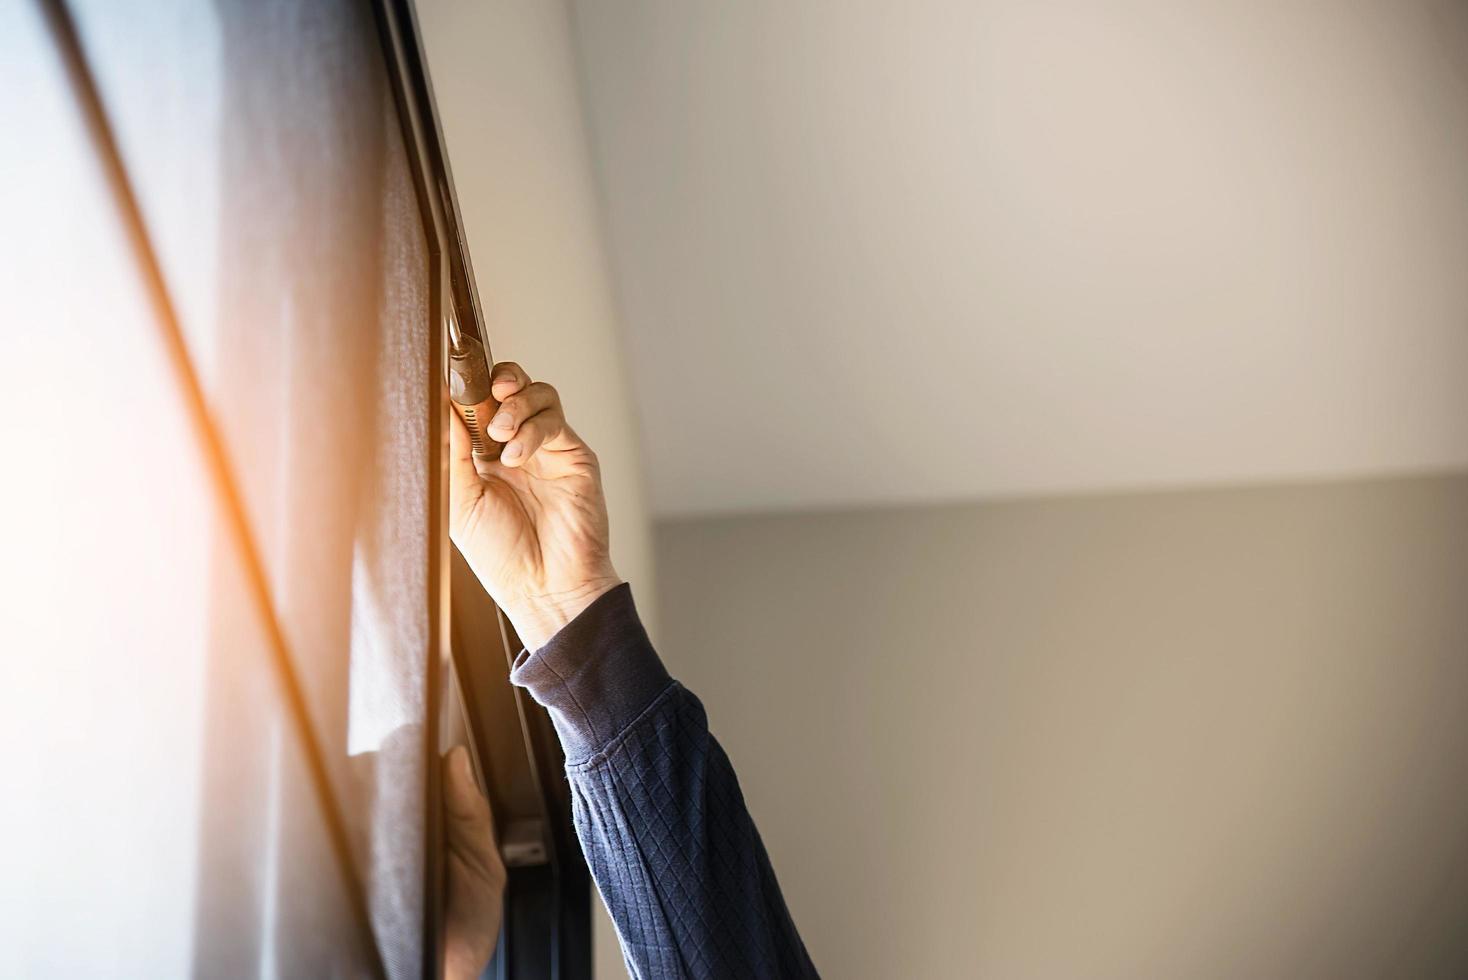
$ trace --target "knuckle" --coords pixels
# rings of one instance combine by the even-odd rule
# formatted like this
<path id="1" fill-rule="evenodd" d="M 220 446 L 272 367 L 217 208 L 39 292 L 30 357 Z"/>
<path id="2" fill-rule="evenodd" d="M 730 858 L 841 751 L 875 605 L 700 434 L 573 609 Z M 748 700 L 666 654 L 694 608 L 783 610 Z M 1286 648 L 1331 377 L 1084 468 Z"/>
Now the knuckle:
<path id="1" fill-rule="evenodd" d="M 525 443 L 528 448 L 538 447 L 544 441 L 546 436 L 543 422 L 538 417 L 527 420 L 523 423 L 516 434 L 516 440 Z"/>

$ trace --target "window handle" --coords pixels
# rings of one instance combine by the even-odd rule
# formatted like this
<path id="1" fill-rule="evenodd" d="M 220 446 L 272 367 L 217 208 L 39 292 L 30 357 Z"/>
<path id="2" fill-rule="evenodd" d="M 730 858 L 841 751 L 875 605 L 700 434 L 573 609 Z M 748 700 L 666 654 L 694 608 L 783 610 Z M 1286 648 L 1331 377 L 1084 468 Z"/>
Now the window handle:
<path id="1" fill-rule="evenodd" d="M 448 379 L 450 399 L 455 404 L 469 431 L 473 456 L 478 461 L 490 461 L 497 458 L 503 445 L 490 439 L 487 433 L 487 421 L 498 407 L 491 397 L 490 369 L 483 344 L 475 337 L 462 331 L 455 316 L 450 314 L 448 321 Z"/>

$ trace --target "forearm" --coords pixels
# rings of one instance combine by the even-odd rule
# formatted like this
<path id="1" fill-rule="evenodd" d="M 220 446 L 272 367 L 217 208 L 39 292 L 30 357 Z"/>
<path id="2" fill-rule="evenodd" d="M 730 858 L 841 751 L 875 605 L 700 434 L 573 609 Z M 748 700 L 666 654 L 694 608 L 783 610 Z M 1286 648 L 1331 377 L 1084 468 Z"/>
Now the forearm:
<path id="1" fill-rule="evenodd" d="M 803 977 L 816 975 L 792 922 L 727 756 L 708 730 L 702 704 L 667 674 L 638 622 L 628 587 L 621 585 L 596 601 L 539 652 L 520 655 L 512 678 L 549 709 L 566 751 L 578 832 L 590 866 L 619 931 L 629 963 L 640 977 Z"/>

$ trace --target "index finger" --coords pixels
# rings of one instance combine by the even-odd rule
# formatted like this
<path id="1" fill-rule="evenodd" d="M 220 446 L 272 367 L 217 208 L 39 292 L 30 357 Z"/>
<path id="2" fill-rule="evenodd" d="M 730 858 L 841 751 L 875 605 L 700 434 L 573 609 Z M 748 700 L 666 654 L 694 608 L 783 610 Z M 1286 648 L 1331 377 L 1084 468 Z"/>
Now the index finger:
<path id="1" fill-rule="evenodd" d="M 496 363 L 491 370 L 491 395 L 497 401 L 501 401 L 530 385 L 530 377 L 518 363 L 510 361 Z"/>

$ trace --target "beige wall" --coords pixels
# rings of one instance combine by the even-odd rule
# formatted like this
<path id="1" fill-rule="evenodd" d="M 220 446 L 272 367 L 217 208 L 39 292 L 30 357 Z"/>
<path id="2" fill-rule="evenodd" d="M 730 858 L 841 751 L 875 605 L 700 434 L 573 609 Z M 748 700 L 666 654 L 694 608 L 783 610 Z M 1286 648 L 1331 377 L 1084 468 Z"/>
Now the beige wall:
<path id="1" fill-rule="evenodd" d="M 1461 975 L 1468 966 L 1468 784 L 1463 777 L 1468 748 L 1468 477 L 1071 499 L 940 508 L 707 520 L 660 525 L 657 535 L 665 659 L 708 706 L 714 731 L 727 747 L 814 958 L 827 977 L 1320 977 Z"/>
<path id="2" fill-rule="evenodd" d="M 562 390 L 570 421 L 600 454 L 613 529 L 613 554 L 618 571 L 637 588 L 638 602 L 650 622 L 656 619 L 649 536 L 637 433 L 620 347 L 613 293 L 600 241 L 599 219 L 580 107 L 567 11 L 554 0 L 419 0 L 417 8 L 478 283 L 496 357 L 520 361 L 536 377 L 551 381 Z M 597 920 L 597 966 L 599 976 L 614 976 L 623 969 L 614 934 L 604 916 Z"/>
<path id="3" fill-rule="evenodd" d="M 561 388 L 570 421 L 600 454 L 612 518 L 615 560 L 623 576 L 643 585 L 644 603 L 651 603 L 649 542 L 637 432 L 621 349 L 613 291 L 600 239 L 600 223 L 580 107 L 567 12 L 561 4 L 542 0 L 500 0 L 491 4 L 460 0 L 425 0 L 416 4 L 479 289 L 496 358 L 518 360 L 535 376 Z"/>

